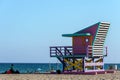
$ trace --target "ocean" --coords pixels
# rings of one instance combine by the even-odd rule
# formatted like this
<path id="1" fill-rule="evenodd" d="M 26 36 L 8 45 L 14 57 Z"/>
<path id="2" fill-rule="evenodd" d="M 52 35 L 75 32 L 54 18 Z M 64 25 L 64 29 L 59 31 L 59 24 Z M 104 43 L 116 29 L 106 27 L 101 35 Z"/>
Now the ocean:
<path id="1" fill-rule="evenodd" d="M 61 63 L 0 63 L 0 73 L 4 73 L 6 71 L 10 69 L 11 65 L 11 64 L 15 65 L 13 66 L 14 70 L 17 70 L 21 73 L 33 73 L 37 71 L 37 72 L 46 73 L 44 72 L 49 72 L 51 70 L 62 70 L 62 64 Z M 110 67 L 108 66 L 112 66 L 114 68 L 115 65 L 117 65 L 117 68 L 120 69 L 120 64 L 115 64 L 111 63 L 113 64 L 107 64 L 107 62 L 104 66 L 105 71 L 106 70 Z"/>

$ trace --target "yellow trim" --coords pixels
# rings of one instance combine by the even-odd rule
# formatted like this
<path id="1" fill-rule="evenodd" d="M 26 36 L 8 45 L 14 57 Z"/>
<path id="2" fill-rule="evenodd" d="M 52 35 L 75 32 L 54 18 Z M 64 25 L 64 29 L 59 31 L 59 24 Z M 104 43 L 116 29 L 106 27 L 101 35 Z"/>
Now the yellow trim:
<path id="1" fill-rule="evenodd" d="M 103 62 L 103 58 L 101 58 L 95 61 L 96 62 Z"/>
<path id="2" fill-rule="evenodd" d="M 76 68 L 74 69 L 78 69 L 82 70 L 83 69 L 82 66 L 82 59 L 80 60 L 76 60 L 75 63 L 71 63 L 73 62 L 66 60 L 68 59 L 64 59 L 64 62 L 68 63 L 70 65 L 66 66 L 65 70 L 69 70 L 70 68 L 74 66 Z M 79 67 L 79 65 L 80 65 L 80 66 Z"/>

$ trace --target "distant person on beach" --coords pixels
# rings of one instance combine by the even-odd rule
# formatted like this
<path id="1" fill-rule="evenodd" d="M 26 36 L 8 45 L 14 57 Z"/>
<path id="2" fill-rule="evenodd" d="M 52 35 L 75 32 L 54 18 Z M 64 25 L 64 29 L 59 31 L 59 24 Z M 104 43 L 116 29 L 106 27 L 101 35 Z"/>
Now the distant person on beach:
<path id="1" fill-rule="evenodd" d="M 15 65 L 11 64 L 10 69 L 5 72 L 7 74 L 11 74 L 15 72 L 13 68 L 14 66 Z"/>
<path id="2" fill-rule="evenodd" d="M 13 74 L 15 72 L 14 67 L 14 66 L 15 65 L 11 64 L 10 70 Z"/>
<path id="3" fill-rule="evenodd" d="M 14 66 L 15 65 L 11 64 L 10 69 L 5 72 L 7 74 L 19 74 L 20 73 L 17 69 L 15 72 L 14 67 Z"/>

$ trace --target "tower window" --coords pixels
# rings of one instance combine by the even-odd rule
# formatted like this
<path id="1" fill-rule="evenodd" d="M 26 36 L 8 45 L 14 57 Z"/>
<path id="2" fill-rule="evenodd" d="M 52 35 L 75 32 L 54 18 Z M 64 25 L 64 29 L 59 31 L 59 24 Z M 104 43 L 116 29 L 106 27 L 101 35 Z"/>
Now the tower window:
<path id="1" fill-rule="evenodd" d="M 88 42 L 89 40 L 90 39 L 86 38 L 85 41 Z"/>

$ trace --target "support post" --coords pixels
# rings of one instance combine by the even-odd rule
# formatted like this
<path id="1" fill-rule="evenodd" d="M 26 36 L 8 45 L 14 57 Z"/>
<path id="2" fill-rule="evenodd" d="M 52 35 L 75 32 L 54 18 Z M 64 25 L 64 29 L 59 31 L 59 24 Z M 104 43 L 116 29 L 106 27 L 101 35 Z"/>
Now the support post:
<path id="1" fill-rule="evenodd" d="M 82 58 L 82 64 L 83 72 L 85 72 L 85 58 Z"/>
<path id="2" fill-rule="evenodd" d="M 95 59 L 93 57 L 92 60 L 93 62 L 91 63 L 95 63 Z M 93 70 L 96 70 L 96 65 L 94 65 L 93 68 Z"/>
<path id="3" fill-rule="evenodd" d="M 73 56 L 72 61 L 73 59 L 73 65 L 75 63 L 74 58 Z M 74 65 L 73 67 L 72 67 L 74 71 L 75 69 Z"/>

